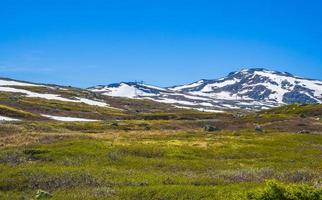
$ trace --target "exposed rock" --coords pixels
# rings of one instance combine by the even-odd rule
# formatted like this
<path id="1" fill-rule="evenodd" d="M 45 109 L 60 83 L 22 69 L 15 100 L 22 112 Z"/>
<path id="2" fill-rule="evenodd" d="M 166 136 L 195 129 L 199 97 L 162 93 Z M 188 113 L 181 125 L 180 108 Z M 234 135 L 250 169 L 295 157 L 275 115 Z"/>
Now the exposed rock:
<path id="1" fill-rule="evenodd" d="M 114 128 L 115 128 L 119 126 L 117 122 L 114 122 L 110 125 Z"/>
<path id="2" fill-rule="evenodd" d="M 208 132 L 213 132 L 221 130 L 218 128 L 219 127 L 209 125 L 206 125 L 204 128 L 204 130 Z"/>
<path id="3" fill-rule="evenodd" d="M 258 125 L 255 126 L 255 131 L 259 132 L 263 132 L 263 130 L 262 126 Z"/>
<path id="4" fill-rule="evenodd" d="M 302 134 L 307 134 L 311 132 L 308 130 L 300 130 L 302 131 L 298 131 L 297 133 Z"/>

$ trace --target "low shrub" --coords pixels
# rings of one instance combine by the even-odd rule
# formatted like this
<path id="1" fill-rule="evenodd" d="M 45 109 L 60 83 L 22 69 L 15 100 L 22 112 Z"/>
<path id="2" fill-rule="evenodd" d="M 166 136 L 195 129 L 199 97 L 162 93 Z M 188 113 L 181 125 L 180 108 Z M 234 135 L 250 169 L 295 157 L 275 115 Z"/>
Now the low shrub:
<path id="1" fill-rule="evenodd" d="M 42 118 L 38 115 L 28 112 L 12 107 L 0 104 L 0 115 L 2 115 L 8 117 L 18 118 L 31 119 L 40 119 Z"/>
<path id="2" fill-rule="evenodd" d="M 7 164 L 15 166 L 16 165 L 23 163 L 27 161 L 26 157 L 19 151 L 15 150 L 17 151 L 11 151 L 1 152 L 0 157 L 0 164 Z"/>
<path id="3" fill-rule="evenodd" d="M 288 185 L 274 181 L 268 181 L 265 188 L 257 191 L 251 192 L 247 195 L 248 200 L 321 200 L 322 198 L 322 189 L 303 184 L 299 185 L 291 184 L 293 185 Z"/>
<path id="4" fill-rule="evenodd" d="M 135 145 L 131 145 L 133 146 L 128 146 L 120 148 L 119 152 L 124 155 L 128 155 L 132 156 L 148 158 L 156 158 L 163 157 L 165 153 L 162 149 L 152 146 L 147 146 Z"/>
<path id="5" fill-rule="evenodd" d="M 42 188 L 48 190 L 55 190 L 63 188 L 65 189 L 67 188 L 71 188 L 79 186 L 87 186 L 98 187 L 101 185 L 101 181 L 97 178 L 86 172 L 81 172 L 77 171 L 79 172 L 69 172 L 53 174 L 35 173 L 34 172 L 30 173 L 25 173 L 21 174 L 25 177 L 25 181 L 21 187 L 24 186 L 28 188 L 33 189 Z"/>
<path id="6" fill-rule="evenodd" d="M 15 134 L 26 132 L 26 129 L 25 128 L 18 125 L 12 124 L 0 124 L 0 137 L 3 136 L 5 136 Z"/>

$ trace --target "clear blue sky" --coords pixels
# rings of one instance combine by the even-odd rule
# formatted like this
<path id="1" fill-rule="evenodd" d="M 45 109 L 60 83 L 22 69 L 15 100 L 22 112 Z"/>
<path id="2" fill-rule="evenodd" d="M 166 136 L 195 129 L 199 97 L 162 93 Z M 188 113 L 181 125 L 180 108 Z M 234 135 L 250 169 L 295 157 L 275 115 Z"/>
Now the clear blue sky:
<path id="1" fill-rule="evenodd" d="M 322 0 L 314 0 L 210 0 L 101 0 L 74 1 L 66 0 L 0 0 L 0 76 L 39 82 L 45 82 L 84 87 L 121 81 L 142 80 L 151 84 L 165 86 L 187 83 L 204 78 L 217 78 L 244 67 L 263 67 L 276 70 L 287 71 L 301 76 L 322 79 Z"/>

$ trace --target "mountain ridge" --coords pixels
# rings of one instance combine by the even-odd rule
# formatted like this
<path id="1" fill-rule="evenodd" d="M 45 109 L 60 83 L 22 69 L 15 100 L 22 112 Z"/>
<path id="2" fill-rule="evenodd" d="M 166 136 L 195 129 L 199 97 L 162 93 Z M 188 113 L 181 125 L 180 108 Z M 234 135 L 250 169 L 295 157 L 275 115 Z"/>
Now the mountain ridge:
<path id="1" fill-rule="evenodd" d="M 263 68 L 245 68 L 241 70 L 229 73 L 227 76 L 217 79 L 202 79 L 188 84 L 165 87 L 164 88 L 136 82 L 123 82 L 116 84 L 111 84 L 104 86 L 87 88 L 90 90 L 108 96 L 119 96 L 140 99 L 149 99 L 161 102 L 194 107 L 198 106 L 205 108 L 229 109 L 234 108 L 259 109 L 263 109 L 291 103 L 322 103 L 322 80 L 299 77 L 287 72 L 282 72 L 270 70 Z M 131 91 L 131 95 L 128 95 L 124 87 Z M 195 100 L 201 100 L 198 102 Z"/>
<path id="2" fill-rule="evenodd" d="M 287 72 L 282 72 L 270 70 L 263 68 L 246 68 L 239 71 L 230 72 L 227 76 L 217 79 L 203 79 L 187 84 L 168 87 L 162 87 L 151 85 L 141 82 L 122 82 L 96 86 L 85 89 L 68 86 L 61 86 L 53 84 L 34 83 L 26 81 L 19 81 L 8 78 L 0 78 L 0 92 L 8 93 L 22 94 L 27 97 L 33 97 L 81 103 L 103 106 L 108 106 L 109 103 L 105 103 L 104 98 L 124 97 L 129 100 L 133 99 L 138 100 L 150 100 L 159 103 L 166 103 L 176 108 L 195 109 L 200 111 L 217 112 L 221 112 L 224 110 L 239 109 L 260 110 L 287 104 L 300 103 L 322 103 L 322 80 L 299 77 Z M 120 105 L 116 101 L 122 101 L 109 99 L 116 105 Z M 125 106 L 121 104 L 121 109 Z"/>

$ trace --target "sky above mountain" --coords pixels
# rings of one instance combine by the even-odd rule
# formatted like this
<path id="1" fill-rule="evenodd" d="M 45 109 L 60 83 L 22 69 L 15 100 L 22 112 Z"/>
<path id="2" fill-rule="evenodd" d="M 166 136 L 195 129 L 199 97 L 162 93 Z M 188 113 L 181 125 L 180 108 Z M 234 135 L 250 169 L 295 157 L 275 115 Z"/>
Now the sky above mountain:
<path id="1" fill-rule="evenodd" d="M 0 8 L 0 76 L 39 82 L 45 82 L 83 87 L 116 82 L 141 80 L 154 85 L 167 86 L 188 83 L 202 78 L 209 79 L 221 77 L 232 71 L 247 67 L 263 67 L 274 70 L 287 71 L 300 76 L 322 79 L 322 2 L 318 0 L 303 1 L 299 0 L 225 0 L 219 1 L 171 0 L 94 0 L 90 1 L 52 0 L 2 0 Z"/>

